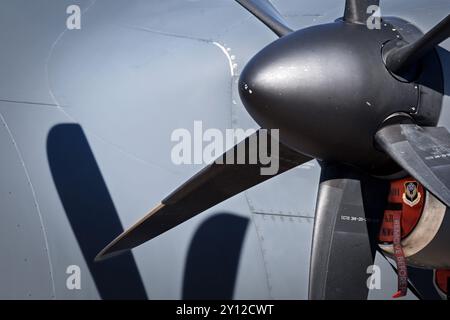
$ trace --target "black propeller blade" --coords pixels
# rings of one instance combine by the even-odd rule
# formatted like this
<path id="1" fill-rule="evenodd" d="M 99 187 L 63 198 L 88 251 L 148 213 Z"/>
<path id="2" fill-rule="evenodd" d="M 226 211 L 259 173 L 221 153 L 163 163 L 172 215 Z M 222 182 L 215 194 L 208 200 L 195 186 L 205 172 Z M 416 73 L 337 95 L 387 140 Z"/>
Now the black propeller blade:
<path id="1" fill-rule="evenodd" d="M 294 31 L 288 27 L 284 19 L 275 7 L 271 3 L 269 0 L 235 0 L 251 13 L 268 27 L 276 34 L 280 37 L 284 36 Z"/>
<path id="2" fill-rule="evenodd" d="M 205 168 L 166 198 L 158 206 L 142 219 L 123 233 L 97 255 L 96 261 L 135 247 L 155 237 L 223 201 L 258 184 L 312 159 L 300 154 L 280 144 L 279 149 L 279 169 L 276 175 L 262 175 L 260 169 L 267 166 L 259 160 L 253 165 L 249 159 L 253 156 L 258 155 L 261 147 L 261 132 L 260 130 L 234 147 L 213 163 Z M 237 157 L 245 150 L 245 159 L 240 160 L 246 164 L 239 164 Z M 274 157 L 274 145 L 270 145 Z M 233 164 L 228 160 L 233 159 Z"/>
<path id="3" fill-rule="evenodd" d="M 368 8 L 373 5 L 379 6 L 379 0 L 346 0 L 344 16 L 344 21 L 351 23 L 362 24 L 366 24 L 367 20 L 371 13 L 368 13 Z"/>
<path id="4" fill-rule="evenodd" d="M 371 177 L 354 169 L 341 165 L 333 165 L 323 164 L 319 192 L 316 209 L 310 270 L 309 298 L 314 300 L 331 299 L 348 299 L 363 300 L 367 299 L 369 290 L 366 284 L 368 277 L 367 270 L 369 266 L 373 265 L 377 244 L 377 237 L 380 221 L 387 201 L 389 189 L 389 182 Z"/>
<path id="5" fill-rule="evenodd" d="M 380 147 L 388 154 L 403 168 L 420 182 L 432 193 L 447 206 L 450 206 L 450 134 L 445 128 L 439 127 L 427 127 L 423 128 L 414 124 L 398 124 L 385 127 L 378 131 L 375 138 Z"/>
<path id="6" fill-rule="evenodd" d="M 404 74 L 407 70 L 409 68 L 415 64 L 438 45 L 445 40 L 450 37 L 450 15 L 449 15 L 418 40 L 410 44 L 405 44 L 402 46 L 395 48 L 388 52 L 385 58 L 387 68 L 392 72 L 396 74 Z"/>

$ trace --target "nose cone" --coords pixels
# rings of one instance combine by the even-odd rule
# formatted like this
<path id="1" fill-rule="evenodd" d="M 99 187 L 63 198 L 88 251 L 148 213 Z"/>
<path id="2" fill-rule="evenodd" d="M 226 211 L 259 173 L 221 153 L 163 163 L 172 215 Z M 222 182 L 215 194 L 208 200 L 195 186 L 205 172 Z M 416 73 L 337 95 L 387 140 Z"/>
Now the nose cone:
<path id="1" fill-rule="evenodd" d="M 280 120 L 290 112 L 289 103 L 292 91 L 302 81 L 301 77 L 305 76 L 303 72 L 297 72 L 298 65 L 290 56 L 285 43 L 278 40 L 258 53 L 256 56 L 251 59 L 242 72 L 239 81 L 239 91 L 242 102 L 252 117 L 264 128 L 278 128 L 280 123 L 274 121 L 274 117 Z"/>
<path id="2" fill-rule="evenodd" d="M 279 129 L 281 142 L 302 153 L 319 159 L 349 163 L 355 163 L 355 154 L 362 156 L 357 161 L 365 166 L 372 164 L 372 159 L 382 156 L 373 149 L 373 137 L 382 121 L 395 112 L 403 111 L 402 105 L 406 103 L 398 97 L 407 96 L 398 92 L 404 91 L 407 84 L 402 84 L 392 77 L 384 66 L 381 55 L 382 44 L 392 36 L 391 31 L 387 33 L 370 31 L 364 26 L 336 22 L 297 31 L 279 39 L 260 51 L 247 65 L 241 73 L 239 88 L 241 99 L 248 112 L 263 129 Z M 413 93 L 411 106 L 418 100 Z"/>
<path id="3" fill-rule="evenodd" d="M 342 95 L 342 87 L 346 85 L 341 83 L 339 88 L 330 74 L 344 74 L 351 73 L 359 67 L 353 62 L 345 63 L 350 59 L 348 55 L 341 54 L 335 49 L 332 53 L 327 48 L 326 41 L 317 40 L 323 38 L 323 34 L 312 29 L 305 29 L 281 38 L 265 48 L 252 58 L 241 73 L 239 88 L 241 99 L 248 112 L 262 128 L 284 130 L 287 134 L 289 128 L 298 130 L 301 123 L 303 129 L 309 128 L 302 136 L 307 136 L 315 130 L 315 126 L 310 126 L 312 117 L 316 119 L 318 113 L 326 112 L 329 107 L 328 99 Z M 343 70 L 340 63 L 348 65 L 348 70 Z M 340 59 L 339 64 L 331 65 Z M 336 56 L 330 61 L 329 56 Z M 358 87 L 359 83 L 352 87 Z"/>

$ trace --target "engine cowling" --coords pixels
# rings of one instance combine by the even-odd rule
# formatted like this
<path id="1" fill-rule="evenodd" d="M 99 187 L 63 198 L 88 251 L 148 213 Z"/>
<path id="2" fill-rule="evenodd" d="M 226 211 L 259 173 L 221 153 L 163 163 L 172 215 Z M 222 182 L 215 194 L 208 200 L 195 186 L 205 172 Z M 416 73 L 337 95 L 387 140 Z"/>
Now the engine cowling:
<path id="1" fill-rule="evenodd" d="M 450 214 L 448 214 L 449 209 L 415 180 L 409 178 L 391 182 L 391 190 L 389 198 L 389 208 L 385 211 L 384 218 L 381 228 L 379 238 L 379 246 L 383 252 L 389 256 L 394 256 L 394 251 L 392 242 L 393 234 L 391 211 L 397 209 L 402 210 L 402 218 L 401 222 L 402 230 L 402 242 L 403 251 L 409 265 L 422 268 L 433 269 L 450 269 Z"/>

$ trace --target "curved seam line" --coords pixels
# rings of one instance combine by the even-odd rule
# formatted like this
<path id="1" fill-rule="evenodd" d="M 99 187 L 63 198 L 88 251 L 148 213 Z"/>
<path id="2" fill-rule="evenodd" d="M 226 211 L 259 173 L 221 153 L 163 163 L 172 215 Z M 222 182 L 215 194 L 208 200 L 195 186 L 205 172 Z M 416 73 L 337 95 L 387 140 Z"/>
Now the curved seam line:
<path id="1" fill-rule="evenodd" d="M 173 33 L 156 30 L 148 28 L 128 25 L 124 25 L 124 27 L 137 30 L 156 34 L 161 36 L 179 38 L 181 39 L 195 41 L 204 43 L 211 44 L 217 47 L 222 51 L 226 58 L 228 62 L 230 70 L 231 78 L 235 76 L 233 60 L 227 49 L 223 45 L 216 41 L 209 39 L 192 36 Z"/>
<path id="2" fill-rule="evenodd" d="M 49 70 L 50 60 L 52 56 L 57 44 L 65 34 L 68 29 L 64 29 L 52 45 L 45 63 L 45 68 L 47 84 L 48 89 L 50 95 L 56 106 L 67 118 L 76 123 L 80 123 L 76 119 L 66 112 L 56 98 L 51 88 L 50 83 L 50 74 Z M 130 153 L 126 152 L 116 145 L 108 142 L 93 132 L 91 133 L 101 141 L 108 144 L 113 146 L 120 152 L 140 162 L 150 166 L 169 171 L 173 174 L 173 171 L 148 162 L 135 156 Z M 96 4 L 97 0 L 92 0 L 91 4 L 82 11 L 82 14 L 84 14 Z M 148 297 L 151 297 L 148 293 L 149 290 L 144 286 L 144 289 Z M 137 272 L 142 280 L 142 276 L 139 268 Z M 90 131 L 87 127 L 85 131 Z M 98 292 L 98 289 L 96 285 L 95 286 Z"/>
<path id="3" fill-rule="evenodd" d="M 263 265 L 266 276 L 266 282 L 269 293 L 270 298 L 273 300 L 274 298 L 272 292 L 272 288 L 270 279 L 270 272 L 269 274 L 267 263 L 262 245 L 261 238 L 261 236 L 258 230 L 258 227 L 254 219 L 254 215 L 251 209 L 251 207 L 249 199 L 247 195 L 247 192 L 244 192 L 244 197 L 247 203 L 250 213 L 250 217 L 255 229 L 256 235 L 257 235 L 258 245 L 259 248 L 261 253 L 261 257 L 263 261 Z"/>
<path id="4" fill-rule="evenodd" d="M 66 28 L 57 38 L 52 45 L 48 56 L 46 60 L 45 66 L 47 86 L 51 97 L 55 104 L 55 107 L 59 110 L 70 120 L 76 123 L 81 123 L 77 119 L 65 111 L 57 99 L 51 88 L 50 83 L 50 74 L 49 70 L 50 60 L 53 55 L 54 50 L 57 44 L 65 34 L 68 30 Z M 107 144 L 113 147 L 121 153 L 145 165 L 147 165 L 160 170 L 164 170 L 177 175 L 181 173 L 180 171 L 169 169 L 143 159 L 132 153 L 128 152 L 124 150 L 119 146 L 111 142 L 106 140 L 87 127 L 84 127 L 85 131 L 91 133 L 94 137 L 98 139 L 102 142 Z M 97 0 L 93 0 L 93 1 L 87 8 L 82 11 L 82 14 L 84 14 L 92 7 L 93 7 Z"/>
<path id="5" fill-rule="evenodd" d="M 53 269 L 48 240 L 43 218 L 34 188 L 27 168 L 23 157 L 17 144 L 11 131 L 2 114 L 0 112 L 0 119 L 4 125 L 13 144 L 22 166 L 28 183 L 31 190 L 32 195 L 35 206 L 38 213 L 39 218 L 43 233 L 44 240 L 46 248 L 47 253 L 47 257 L 49 265 L 53 296 L 52 297 L 54 300 L 56 297 L 56 292 L 53 273 Z"/>

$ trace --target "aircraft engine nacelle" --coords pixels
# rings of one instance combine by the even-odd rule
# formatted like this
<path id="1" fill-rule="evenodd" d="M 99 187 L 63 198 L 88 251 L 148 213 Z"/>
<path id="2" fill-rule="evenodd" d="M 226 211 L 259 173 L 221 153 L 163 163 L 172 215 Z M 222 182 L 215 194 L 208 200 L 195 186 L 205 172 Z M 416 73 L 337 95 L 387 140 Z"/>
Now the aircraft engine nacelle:
<path id="1" fill-rule="evenodd" d="M 449 210 L 446 206 L 414 180 L 403 179 L 395 182 L 391 186 L 391 191 L 388 210 L 385 211 L 384 220 L 380 230 L 379 241 L 379 246 L 386 255 L 394 257 L 394 247 L 392 243 L 393 235 L 392 206 L 402 209 L 402 214 L 401 223 L 402 229 L 402 245 L 404 254 L 407 260 L 408 265 L 430 269 L 450 269 L 450 214 Z"/>

